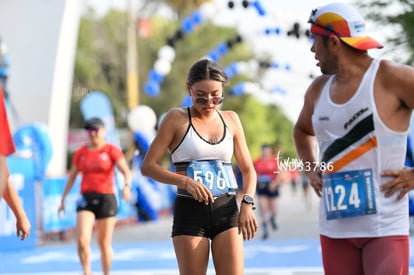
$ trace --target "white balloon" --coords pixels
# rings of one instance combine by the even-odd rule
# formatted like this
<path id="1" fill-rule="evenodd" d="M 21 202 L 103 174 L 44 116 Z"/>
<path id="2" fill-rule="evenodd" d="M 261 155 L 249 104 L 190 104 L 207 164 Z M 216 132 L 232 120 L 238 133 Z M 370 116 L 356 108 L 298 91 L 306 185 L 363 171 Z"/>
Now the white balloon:
<path id="1" fill-rule="evenodd" d="M 248 64 L 244 61 L 239 61 L 241 62 L 237 62 L 236 64 L 238 71 L 239 74 L 247 74 L 249 72 L 248 68 Z"/>
<path id="2" fill-rule="evenodd" d="M 247 66 L 247 70 L 248 70 L 250 75 L 257 75 L 259 68 L 259 64 L 257 60 L 253 59 L 252 59 L 248 61 Z"/>
<path id="3" fill-rule="evenodd" d="M 147 131 L 155 128 L 157 119 L 155 112 L 149 106 L 143 105 L 139 105 L 130 111 L 127 117 L 127 122 L 130 129 L 135 132 L 136 131 Z"/>
<path id="4" fill-rule="evenodd" d="M 158 58 L 161 59 L 166 60 L 171 63 L 174 61 L 175 57 L 175 49 L 168 45 L 165 45 L 161 47 L 158 52 Z"/>
<path id="5" fill-rule="evenodd" d="M 158 59 L 154 64 L 154 68 L 160 75 L 164 76 L 169 74 L 171 70 L 171 65 L 169 61 L 162 59 Z"/>
<path id="6" fill-rule="evenodd" d="M 213 3 L 209 2 L 205 2 L 201 5 L 200 10 L 200 11 L 205 18 L 210 19 L 214 17 L 216 13 L 216 7 Z"/>
<path id="7" fill-rule="evenodd" d="M 261 90 L 261 89 L 259 84 L 255 82 L 246 82 L 244 83 L 245 89 L 245 93 L 255 94 L 260 92 Z"/>

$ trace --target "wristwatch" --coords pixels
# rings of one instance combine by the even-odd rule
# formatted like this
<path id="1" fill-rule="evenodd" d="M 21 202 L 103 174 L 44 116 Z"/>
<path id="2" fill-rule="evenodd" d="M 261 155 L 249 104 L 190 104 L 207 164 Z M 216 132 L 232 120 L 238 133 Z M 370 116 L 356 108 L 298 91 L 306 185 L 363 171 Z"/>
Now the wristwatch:
<path id="1" fill-rule="evenodd" d="M 243 194 L 242 201 L 240 202 L 250 204 L 252 205 L 252 210 L 255 210 L 255 206 L 254 199 L 251 195 L 245 194 L 244 196 Z"/>

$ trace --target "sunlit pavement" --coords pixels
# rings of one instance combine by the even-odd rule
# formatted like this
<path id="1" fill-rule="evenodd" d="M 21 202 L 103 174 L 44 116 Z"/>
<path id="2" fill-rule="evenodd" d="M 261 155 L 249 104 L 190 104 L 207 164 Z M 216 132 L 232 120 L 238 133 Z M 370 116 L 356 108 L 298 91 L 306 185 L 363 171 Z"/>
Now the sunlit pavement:
<path id="1" fill-rule="evenodd" d="M 246 243 L 245 250 L 245 260 L 246 274 L 294 274 L 293 272 L 300 271 L 307 272 L 302 274 L 321 274 L 321 267 L 319 245 L 318 240 L 307 239 L 286 241 L 280 240 L 256 240 Z M 0 254 L 1 259 L 0 274 L 69 274 L 81 274 L 81 271 L 74 244 L 57 246 L 43 247 L 34 250 Z M 177 274 L 177 266 L 171 240 L 161 241 L 114 244 L 113 274 Z M 93 246 L 92 266 L 95 274 L 99 274 L 100 268 L 99 251 L 96 246 Z M 210 274 L 214 274 L 210 263 Z"/>

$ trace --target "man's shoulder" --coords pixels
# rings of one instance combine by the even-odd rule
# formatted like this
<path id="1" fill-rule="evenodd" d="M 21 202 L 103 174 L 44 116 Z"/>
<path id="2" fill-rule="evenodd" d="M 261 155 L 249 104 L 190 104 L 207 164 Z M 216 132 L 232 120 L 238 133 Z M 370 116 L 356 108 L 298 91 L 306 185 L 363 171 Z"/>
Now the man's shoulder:
<path id="1" fill-rule="evenodd" d="M 309 86 L 307 91 L 306 94 L 306 98 L 308 102 L 315 102 L 319 97 L 325 85 L 330 77 L 330 75 L 323 74 L 315 78 Z"/>
<path id="2" fill-rule="evenodd" d="M 414 67 L 404 64 L 399 64 L 389 60 L 382 59 L 379 67 L 377 79 L 380 79 L 381 83 L 387 88 L 391 90 L 396 87 L 409 87 L 410 90 L 414 83 Z"/>
<path id="3" fill-rule="evenodd" d="M 332 75 L 323 74 L 318 76 L 312 81 L 311 86 L 311 87 L 313 86 L 314 87 L 318 87 L 322 88 L 326 83 L 330 77 Z"/>
<path id="4" fill-rule="evenodd" d="M 395 62 L 391 60 L 383 59 L 381 59 L 379 68 L 381 72 L 382 72 L 386 75 L 392 75 L 399 76 L 402 71 L 406 71 L 405 72 L 414 74 L 414 68 L 411 66 L 404 64 L 400 64 Z"/>

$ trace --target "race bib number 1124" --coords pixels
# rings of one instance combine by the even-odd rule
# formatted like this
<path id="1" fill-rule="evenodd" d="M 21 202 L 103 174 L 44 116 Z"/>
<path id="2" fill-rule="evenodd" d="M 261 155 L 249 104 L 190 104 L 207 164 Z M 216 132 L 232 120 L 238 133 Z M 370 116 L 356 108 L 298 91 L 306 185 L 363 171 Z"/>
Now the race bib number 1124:
<path id="1" fill-rule="evenodd" d="M 365 169 L 363 170 L 358 170 L 342 172 L 324 175 L 323 178 L 323 199 L 325 206 L 327 218 L 328 220 L 374 214 L 376 213 L 375 195 L 373 185 L 373 177 L 371 169 Z"/>

